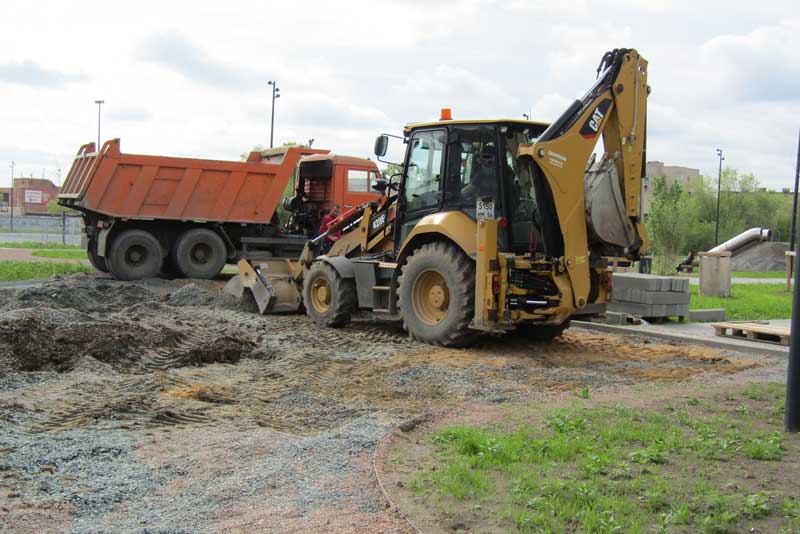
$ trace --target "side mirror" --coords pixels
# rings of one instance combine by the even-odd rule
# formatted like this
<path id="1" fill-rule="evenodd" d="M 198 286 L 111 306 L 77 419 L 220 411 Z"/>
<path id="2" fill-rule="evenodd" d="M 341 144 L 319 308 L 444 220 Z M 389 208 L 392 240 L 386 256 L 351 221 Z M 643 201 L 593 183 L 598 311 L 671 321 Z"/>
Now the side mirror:
<path id="1" fill-rule="evenodd" d="M 386 155 L 389 140 L 387 135 L 384 134 L 378 137 L 377 137 L 375 142 L 374 149 L 374 154 L 379 157 L 382 157 Z"/>
<path id="2" fill-rule="evenodd" d="M 378 179 L 373 182 L 372 188 L 382 194 L 386 194 L 385 193 L 389 185 L 386 180 L 382 179 Z"/>

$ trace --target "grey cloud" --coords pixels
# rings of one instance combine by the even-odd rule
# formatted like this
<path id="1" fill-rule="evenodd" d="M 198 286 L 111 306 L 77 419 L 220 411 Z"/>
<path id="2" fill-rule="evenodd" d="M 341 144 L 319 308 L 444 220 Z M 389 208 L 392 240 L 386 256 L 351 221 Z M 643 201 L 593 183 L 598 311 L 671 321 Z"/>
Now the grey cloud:
<path id="1" fill-rule="evenodd" d="M 191 80 L 213 86 L 222 87 L 235 87 L 250 86 L 258 83 L 256 77 L 243 69 L 238 69 L 212 57 L 205 51 L 194 43 L 187 35 L 174 31 L 163 31 L 149 36 L 141 44 L 138 55 L 141 60 L 167 68 Z"/>
<path id="2" fill-rule="evenodd" d="M 36 87 L 55 88 L 60 88 L 68 83 L 75 82 L 86 82 L 89 78 L 84 73 L 76 72 L 64 72 L 52 69 L 48 69 L 31 60 L 27 59 L 20 62 L 11 62 L 0 64 L 0 81 Z"/>

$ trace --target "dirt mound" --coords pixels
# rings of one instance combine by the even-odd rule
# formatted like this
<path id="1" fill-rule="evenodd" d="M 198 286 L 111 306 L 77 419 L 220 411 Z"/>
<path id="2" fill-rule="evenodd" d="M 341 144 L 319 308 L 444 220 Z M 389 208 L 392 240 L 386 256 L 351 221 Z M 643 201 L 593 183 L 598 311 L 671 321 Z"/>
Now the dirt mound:
<path id="1" fill-rule="evenodd" d="M 12 310 L 42 306 L 53 308 L 71 308 L 89 313 L 100 312 L 123 308 L 141 302 L 158 300 L 159 295 L 140 285 L 93 278 L 84 274 L 51 281 L 39 286 L 20 289 L 0 289 L 1 310 Z"/>
<path id="2" fill-rule="evenodd" d="M 190 283 L 180 288 L 168 296 L 166 300 L 170 305 L 179 306 L 207 306 L 224 308 L 229 309 L 239 309 L 239 300 L 229 294 L 220 292 L 213 292 L 202 288 L 193 283 Z"/>

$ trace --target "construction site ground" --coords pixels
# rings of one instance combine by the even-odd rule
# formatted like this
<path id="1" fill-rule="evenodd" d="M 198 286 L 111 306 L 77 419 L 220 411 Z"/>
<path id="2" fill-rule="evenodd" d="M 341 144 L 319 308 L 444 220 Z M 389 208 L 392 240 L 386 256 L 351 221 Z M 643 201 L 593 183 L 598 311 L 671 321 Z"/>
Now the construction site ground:
<path id="1" fill-rule="evenodd" d="M 785 379 L 786 357 L 774 354 L 740 353 L 573 328 L 552 343 L 539 343 L 509 335 L 487 338 L 471 349 L 443 349 L 409 341 L 399 324 L 363 316 L 342 330 L 319 328 L 305 315 L 260 316 L 250 312 L 251 305 L 219 292 L 224 281 L 151 280 L 119 283 L 104 275 L 80 275 L 4 285 L 0 295 L 0 532 L 217 532 L 228 531 L 305 532 L 409 532 L 410 527 L 397 511 L 388 506 L 372 467 L 376 444 L 393 429 L 430 413 L 519 401 L 563 399 L 585 388 L 606 395 L 647 394 L 648 386 L 703 389 L 707 384 Z"/>

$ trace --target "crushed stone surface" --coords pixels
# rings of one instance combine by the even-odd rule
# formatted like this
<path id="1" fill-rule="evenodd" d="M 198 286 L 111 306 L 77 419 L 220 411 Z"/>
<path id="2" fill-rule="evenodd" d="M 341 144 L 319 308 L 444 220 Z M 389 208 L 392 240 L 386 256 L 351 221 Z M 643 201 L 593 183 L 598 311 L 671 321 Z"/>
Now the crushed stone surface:
<path id="1" fill-rule="evenodd" d="M 542 393 L 704 379 L 730 380 L 747 375 L 759 380 L 781 378 L 781 362 L 759 357 L 719 353 L 711 349 L 664 344 L 571 330 L 552 343 L 538 343 L 512 336 L 488 338 L 472 349 L 442 349 L 411 342 L 398 323 L 360 319 L 341 329 L 320 328 L 304 315 L 259 316 L 246 311 L 249 305 L 221 292 L 222 282 L 167 280 L 119 282 L 95 274 L 53 278 L 40 284 L 0 288 L 0 532 L 220 532 L 225 531 L 408 532 L 408 525 L 387 506 L 373 477 L 371 462 L 376 443 L 394 427 L 428 412 L 477 401 L 490 403 L 525 399 Z"/>

